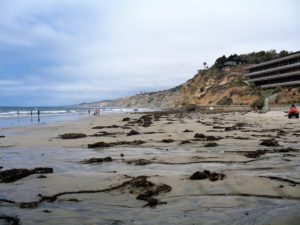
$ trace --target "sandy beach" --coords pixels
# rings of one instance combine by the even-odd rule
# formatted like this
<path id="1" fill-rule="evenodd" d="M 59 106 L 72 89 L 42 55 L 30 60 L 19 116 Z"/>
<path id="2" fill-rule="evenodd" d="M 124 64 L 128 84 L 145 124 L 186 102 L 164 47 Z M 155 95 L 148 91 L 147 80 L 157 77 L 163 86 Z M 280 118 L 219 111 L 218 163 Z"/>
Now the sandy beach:
<path id="1" fill-rule="evenodd" d="M 272 111 L 265 113 L 250 112 L 246 113 L 208 114 L 179 112 L 160 112 L 111 114 L 96 116 L 74 121 L 23 127 L 3 128 L 0 132 L 4 137 L 0 138 L 0 207 L 0 224 L 7 224 L 8 218 L 18 220 L 23 224 L 274 224 L 299 224 L 300 200 L 300 124 L 299 119 L 288 119 L 284 112 Z M 41 167 L 52 168 L 53 172 L 45 173 L 34 171 L 27 176 L 11 181 L 5 180 L 3 172 L 15 168 L 33 169 Z"/>

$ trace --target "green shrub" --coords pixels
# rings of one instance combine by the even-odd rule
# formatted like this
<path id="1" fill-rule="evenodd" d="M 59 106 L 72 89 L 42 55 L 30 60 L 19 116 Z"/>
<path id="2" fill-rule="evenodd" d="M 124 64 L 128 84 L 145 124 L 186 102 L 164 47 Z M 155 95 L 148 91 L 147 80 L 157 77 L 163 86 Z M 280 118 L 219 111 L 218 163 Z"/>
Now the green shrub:
<path id="1" fill-rule="evenodd" d="M 230 97 L 226 96 L 225 95 L 222 99 L 217 102 L 217 105 L 230 105 L 234 102 L 233 101 Z"/>
<path id="2" fill-rule="evenodd" d="M 275 94 L 281 92 L 283 90 L 282 87 L 279 86 L 277 87 L 273 90 L 272 89 L 272 94 Z"/>
<path id="3" fill-rule="evenodd" d="M 262 96 L 260 97 L 259 98 L 252 102 L 251 107 L 254 108 L 262 109 L 264 106 L 264 102 L 265 98 Z"/>

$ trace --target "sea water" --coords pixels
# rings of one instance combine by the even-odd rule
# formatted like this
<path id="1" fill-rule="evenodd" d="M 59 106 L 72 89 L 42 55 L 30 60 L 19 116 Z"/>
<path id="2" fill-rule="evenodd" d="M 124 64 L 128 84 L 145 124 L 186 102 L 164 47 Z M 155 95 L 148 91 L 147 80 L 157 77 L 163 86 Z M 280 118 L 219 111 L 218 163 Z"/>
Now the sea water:
<path id="1" fill-rule="evenodd" d="M 55 122 L 74 120 L 87 117 L 93 115 L 96 109 L 95 107 L 90 109 L 86 108 L 74 107 L 70 106 L 56 107 L 0 107 L 0 128 L 14 127 L 23 126 L 38 125 L 47 124 Z M 127 112 L 134 111 L 134 109 L 120 108 L 99 108 L 102 114 L 123 112 Z"/>

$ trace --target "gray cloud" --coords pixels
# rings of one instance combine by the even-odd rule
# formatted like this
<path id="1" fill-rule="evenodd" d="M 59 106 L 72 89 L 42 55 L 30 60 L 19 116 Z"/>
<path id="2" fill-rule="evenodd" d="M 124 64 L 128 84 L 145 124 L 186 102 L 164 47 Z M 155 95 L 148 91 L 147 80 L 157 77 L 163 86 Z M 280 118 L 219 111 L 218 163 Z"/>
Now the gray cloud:
<path id="1" fill-rule="evenodd" d="M 112 98 L 137 93 L 142 90 L 156 90 L 168 88 L 179 84 L 192 77 L 205 61 L 211 66 L 220 55 L 272 49 L 294 51 L 299 50 L 300 44 L 298 40 L 300 17 L 298 11 L 300 4 L 298 0 L 250 0 L 240 1 L 234 0 L 226 1 L 214 0 L 210 1 L 188 0 L 140 1 L 136 0 L 96 1 L 46 0 L 42 1 L 32 0 L 2 0 L 0 12 L 0 51 L 4 54 L 0 54 L 0 88 L 5 94 L 0 97 L 1 104 L 9 104 L 12 98 L 15 104 L 71 104 L 83 101 Z M 25 94 L 29 96 L 25 102 L 18 102 L 18 96 Z"/>

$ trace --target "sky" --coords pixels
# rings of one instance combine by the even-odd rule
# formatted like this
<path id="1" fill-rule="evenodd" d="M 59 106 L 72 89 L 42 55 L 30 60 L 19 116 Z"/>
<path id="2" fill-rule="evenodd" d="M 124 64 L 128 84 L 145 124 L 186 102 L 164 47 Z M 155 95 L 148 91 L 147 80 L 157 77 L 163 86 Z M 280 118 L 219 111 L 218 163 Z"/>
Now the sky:
<path id="1" fill-rule="evenodd" d="M 263 50 L 274 50 L 300 51 L 300 1 L 296 0 L 150 0 L 8 0 L 0 0 L 0 106 L 49 106 L 68 105 L 122 97 L 140 93 L 167 89 L 178 85 L 193 77 L 206 61 L 209 67 L 214 63 L 215 59 L 223 55 L 246 53 Z"/>

